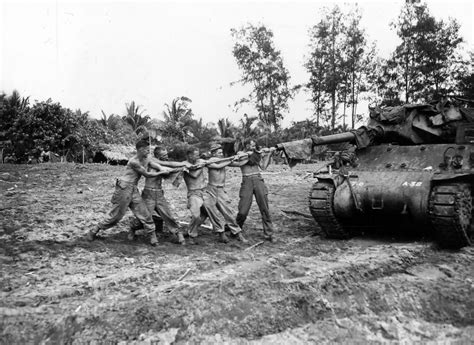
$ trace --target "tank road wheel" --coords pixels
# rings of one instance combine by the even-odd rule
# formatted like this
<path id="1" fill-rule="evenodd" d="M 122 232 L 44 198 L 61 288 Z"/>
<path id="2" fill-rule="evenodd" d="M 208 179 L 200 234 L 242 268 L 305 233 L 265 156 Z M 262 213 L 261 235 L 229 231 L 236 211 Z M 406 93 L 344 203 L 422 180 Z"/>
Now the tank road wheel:
<path id="1" fill-rule="evenodd" d="M 429 202 L 429 212 L 431 222 L 434 228 L 436 239 L 440 247 L 454 249 L 458 249 L 462 247 L 470 245 L 470 238 L 472 213 L 472 196 L 469 184 L 461 183 L 453 183 L 449 184 L 434 186 L 431 192 Z"/>
<path id="2" fill-rule="evenodd" d="M 328 238 L 345 239 L 349 237 L 349 235 L 344 229 L 341 223 L 334 214 L 333 203 L 335 188 L 333 184 L 329 182 L 320 181 L 313 184 L 309 197 L 309 206 L 311 214 L 324 232 Z"/>

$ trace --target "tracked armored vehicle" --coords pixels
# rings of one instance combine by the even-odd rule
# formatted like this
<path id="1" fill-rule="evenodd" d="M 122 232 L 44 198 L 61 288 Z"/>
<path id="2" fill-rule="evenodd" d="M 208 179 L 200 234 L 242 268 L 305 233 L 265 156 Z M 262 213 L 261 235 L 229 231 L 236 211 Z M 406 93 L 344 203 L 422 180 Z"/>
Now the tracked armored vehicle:
<path id="1" fill-rule="evenodd" d="M 312 215 L 328 238 L 348 238 L 355 229 L 375 229 L 381 231 L 389 226 L 401 229 L 408 227 L 433 234 L 440 247 L 455 249 L 470 245 L 474 239 L 472 221 L 474 189 L 474 108 L 471 102 L 447 99 L 434 104 L 408 105 L 397 107 L 371 109 L 368 125 L 346 133 L 310 138 L 300 141 L 280 144 L 276 147 L 285 152 L 290 162 L 306 158 L 316 146 L 338 143 L 352 144 L 351 148 L 336 154 L 326 170 L 314 173 L 317 179 L 309 194 L 309 207 Z"/>

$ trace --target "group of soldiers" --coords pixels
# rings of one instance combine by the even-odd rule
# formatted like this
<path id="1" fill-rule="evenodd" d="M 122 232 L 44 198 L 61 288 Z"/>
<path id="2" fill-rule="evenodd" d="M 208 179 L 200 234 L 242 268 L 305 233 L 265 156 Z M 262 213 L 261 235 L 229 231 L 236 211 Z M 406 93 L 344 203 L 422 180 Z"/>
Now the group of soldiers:
<path id="1" fill-rule="evenodd" d="M 131 223 L 128 236 L 129 240 L 134 240 L 136 231 L 142 227 L 149 236 L 149 243 L 154 247 L 158 242 L 156 231 L 162 230 L 163 222 L 179 244 L 186 244 L 185 235 L 189 244 L 197 244 L 198 229 L 208 217 L 221 243 L 226 243 L 230 240 L 224 231 L 230 230 L 230 236 L 243 243 L 249 242 L 242 234 L 242 228 L 249 212 L 254 194 L 261 214 L 265 239 L 273 242 L 275 238 L 269 210 L 267 188 L 261 175 L 261 170 L 267 169 L 275 148 L 261 150 L 253 139 L 246 144 L 246 150 L 229 157 L 224 157 L 221 145 L 213 144 L 210 149 L 211 159 L 201 159 L 199 149 L 194 147 L 189 148 L 186 153 L 186 161 L 169 161 L 167 149 L 163 146 L 158 146 L 154 149 L 153 157 L 149 157 L 149 142 L 143 139 L 136 143 L 137 154 L 128 161 L 124 175 L 116 181 L 115 190 L 111 200 L 112 206 L 105 219 L 87 233 L 88 240 L 93 241 L 100 230 L 112 227 L 122 219 L 129 207 L 137 218 Z M 164 195 L 162 184 L 163 178 L 172 176 L 177 179 L 182 175 L 187 188 L 187 206 L 191 215 L 191 221 L 186 229 L 181 227 L 171 212 L 169 204 Z M 227 166 L 240 167 L 242 174 L 242 182 L 239 194 L 238 212 L 236 217 L 229 205 L 229 199 L 225 191 L 226 170 Z M 141 176 L 145 176 L 145 184 L 141 196 L 138 189 L 138 182 Z M 156 225 L 153 217 L 154 213 L 158 215 Z M 205 167 L 208 172 L 207 184 L 205 177 Z"/>

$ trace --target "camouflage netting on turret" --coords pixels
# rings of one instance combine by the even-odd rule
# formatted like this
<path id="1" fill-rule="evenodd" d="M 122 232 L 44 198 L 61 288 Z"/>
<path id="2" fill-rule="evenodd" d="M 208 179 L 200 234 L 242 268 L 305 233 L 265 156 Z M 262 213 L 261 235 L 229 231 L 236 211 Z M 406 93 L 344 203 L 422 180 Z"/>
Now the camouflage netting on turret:
<path id="1" fill-rule="evenodd" d="M 308 160 L 311 158 L 312 152 L 313 142 L 311 138 L 300 140 L 285 143 L 281 144 L 283 148 L 283 151 L 287 159 L 289 166 L 292 167 L 298 163 L 302 161 Z"/>
<path id="2" fill-rule="evenodd" d="M 377 138 L 379 142 L 392 142 L 402 144 L 410 144 L 454 142 L 457 130 L 460 125 L 465 124 L 474 123 L 474 109 L 471 101 L 453 98 L 453 99 L 444 98 L 436 102 L 421 104 L 409 104 L 401 106 L 384 108 L 376 107 L 370 109 L 370 116 L 368 127 L 372 128 L 381 127 L 385 133 Z"/>

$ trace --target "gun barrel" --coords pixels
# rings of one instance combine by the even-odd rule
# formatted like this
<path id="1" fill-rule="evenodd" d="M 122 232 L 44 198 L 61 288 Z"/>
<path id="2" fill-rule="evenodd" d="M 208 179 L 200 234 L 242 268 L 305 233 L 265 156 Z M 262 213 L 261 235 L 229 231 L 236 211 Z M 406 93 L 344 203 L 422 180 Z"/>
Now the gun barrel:
<path id="1" fill-rule="evenodd" d="M 345 133 L 341 133 L 324 136 L 318 137 L 320 136 L 314 136 L 311 138 L 313 142 L 313 145 L 325 145 L 329 144 L 347 142 L 351 142 L 355 140 L 355 134 L 351 132 L 343 132 Z"/>
<path id="2" fill-rule="evenodd" d="M 351 142 L 351 143 L 356 141 L 356 135 L 352 132 L 346 132 L 342 133 L 323 136 L 312 136 L 311 138 L 284 143 L 277 144 L 276 147 L 277 150 L 288 150 L 290 146 L 295 147 L 305 147 L 309 145 L 311 151 L 311 147 L 336 143 Z"/>

